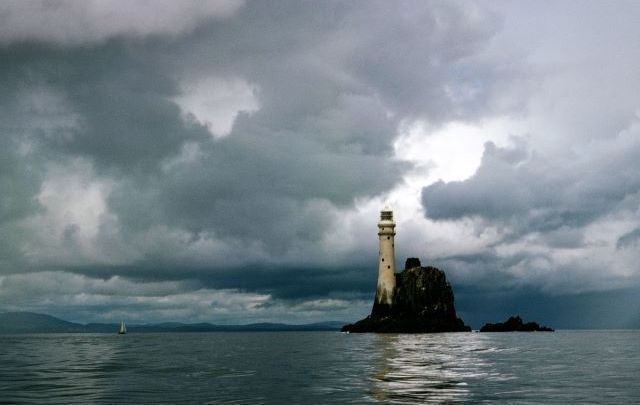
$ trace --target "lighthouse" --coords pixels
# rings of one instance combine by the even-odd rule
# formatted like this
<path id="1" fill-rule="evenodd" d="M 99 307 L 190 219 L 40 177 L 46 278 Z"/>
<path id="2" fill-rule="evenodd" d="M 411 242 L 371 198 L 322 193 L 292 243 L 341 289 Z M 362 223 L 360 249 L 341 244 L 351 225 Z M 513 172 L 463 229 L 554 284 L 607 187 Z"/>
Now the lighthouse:
<path id="1" fill-rule="evenodd" d="M 395 255 L 394 250 L 395 224 L 393 218 L 393 212 L 389 207 L 385 207 L 380 213 L 380 220 L 378 223 L 379 249 L 379 258 L 378 260 L 379 268 L 376 301 L 374 304 L 393 305 L 393 295 L 396 283 L 395 272 Z"/>

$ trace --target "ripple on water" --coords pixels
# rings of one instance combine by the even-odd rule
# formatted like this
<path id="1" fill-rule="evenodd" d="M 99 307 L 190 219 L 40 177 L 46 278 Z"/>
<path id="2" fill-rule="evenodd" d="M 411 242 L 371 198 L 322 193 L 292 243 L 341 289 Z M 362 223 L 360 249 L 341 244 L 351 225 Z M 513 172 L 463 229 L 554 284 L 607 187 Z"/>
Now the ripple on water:
<path id="1" fill-rule="evenodd" d="M 591 332 L 585 331 L 548 334 L 501 334 L 367 335 L 331 333 L 262 333 L 128 334 L 124 338 L 113 335 L 56 335 L 0 336 L 0 403 L 46 404 L 179 403 L 235 404 L 322 403 L 424 403 L 487 402 L 538 403 L 543 402 L 640 403 L 640 390 L 636 385 L 640 367 L 640 332 Z"/>

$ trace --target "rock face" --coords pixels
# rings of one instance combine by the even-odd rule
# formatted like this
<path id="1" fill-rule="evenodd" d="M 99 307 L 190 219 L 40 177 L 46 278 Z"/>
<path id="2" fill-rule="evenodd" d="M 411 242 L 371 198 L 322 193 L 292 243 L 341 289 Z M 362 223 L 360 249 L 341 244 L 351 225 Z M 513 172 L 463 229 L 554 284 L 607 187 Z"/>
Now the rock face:
<path id="1" fill-rule="evenodd" d="M 466 331 L 471 331 L 456 314 L 453 291 L 443 272 L 434 267 L 422 267 L 418 258 L 410 258 L 406 260 L 404 272 L 395 274 L 396 286 L 394 292 L 392 305 L 379 304 L 376 296 L 371 313 L 368 317 L 353 324 L 345 325 L 341 330 L 349 332 L 406 333 L 451 332 Z"/>
<path id="2" fill-rule="evenodd" d="M 480 330 L 480 332 L 525 332 L 542 331 L 553 332 L 553 329 L 545 326 L 540 326 L 538 323 L 534 322 L 523 323 L 522 319 L 518 316 L 514 316 L 516 317 L 511 317 L 503 323 L 499 323 L 493 324 L 489 323 L 484 325 Z"/>

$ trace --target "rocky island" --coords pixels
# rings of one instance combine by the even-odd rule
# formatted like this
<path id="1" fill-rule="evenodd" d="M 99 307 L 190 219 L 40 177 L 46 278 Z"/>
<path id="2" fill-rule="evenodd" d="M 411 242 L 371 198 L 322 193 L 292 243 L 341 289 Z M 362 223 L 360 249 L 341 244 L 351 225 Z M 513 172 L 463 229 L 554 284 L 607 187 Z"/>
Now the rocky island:
<path id="1" fill-rule="evenodd" d="M 551 332 L 555 331 L 553 329 L 545 326 L 540 326 L 537 322 L 532 322 L 524 323 L 520 316 L 512 316 L 506 321 L 502 323 L 494 323 L 496 324 L 489 323 L 485 324 L 480 330 L 480 332 L 532 332 L 536 331 Z"/>
<path id="2" fill-rule="evenodd" d="M 379 248 L 378 265 L 378 283 L 371 315 L 353 324 L 345 325 L 341 330 L 345 332 L 411 333 L 454 332 L 471 330 L 456 314 L 452 289 L 443 272 L 434 267 L 422 267 L 419 258 L 410 258 L 405 261 L 405 270 L 397 274 L 395 270 L 395 224 L 392 210 L 386 206 L 380 213 L 380 219 L 378 223 Z"/>
<path id="3" fill-rule="evenodd" d="M 363 333 L 367 332 L 386 333 L 422 333 L 471 331 L 457 315 L 454 306 L 454 297 L 452 289 L 445 276 L 444 272 L 434 267 L 422 267 L 419 258 L 408 258 L 403 272 L 395 274 L 395 286 L 393 290 L 391 303 L 384 301 L 379 288 L 371 312 L 368 317 L 353 324 L 346 325 L 342 328 L 343 332 Z"/>

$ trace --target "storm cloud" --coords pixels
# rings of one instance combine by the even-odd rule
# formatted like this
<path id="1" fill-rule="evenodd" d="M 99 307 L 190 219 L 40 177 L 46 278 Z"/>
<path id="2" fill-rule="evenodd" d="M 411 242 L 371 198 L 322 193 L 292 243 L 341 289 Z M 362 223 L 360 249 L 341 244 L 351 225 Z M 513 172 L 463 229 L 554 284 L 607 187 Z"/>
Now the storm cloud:
<path id="1" fill-rule="evenodd" d="M 199 320 L 348 319 L 366 312 L 375 280 L 376 212 L 384 202 L 397 206 L 400 253 L 415 256 L 426 244 L 429 259 L 441 264 L 459 285 L 516 285 L 556 294 L 617 288 L 636 278 L 633 231 L 638 227 L 639 156 L 637 100 L 614 81 L 609 88 L 619 102 L 602 109 L 596 123 L 589 101 L 579 95 L 563 104 L 564 114 L 547 114 L 549 100 L 570 85 L 587 92 L 591 71 L 575 67 L 583 76 L 551 71 L 557 64 L 552 47 L 536 49 L 530 37 L 511 44 L 513 26 L 526 12 L 477 2 L 265 2 L 220 0 L 205 2 L 37 2 L 5 2 L 0 11 L 0 309 L 33 309 L 85 320 L 114 319 L 125 315 L 117 300 L 137 307 L 139 316 L 154 320 L 195 319 Z M 437 151 L 422 148 L 416 139 L 429 140 L 453 122 L 478 127 L 494 119 L 511 123 L 504 133 L 481 135 L 485 150 L 472 151 L 481 161 L 467 179 L 430 179 L 439 169 Z M 411 130 L 418 134 L 406 146 L 420 151 L 420 158 L 410 158 L 398 146 Z M 455 132 L 446 135 L 448 150 L 467 148 Z M 593 266 L 617 266 L 604 277 L 590 275 Z M 591 51 L 578 39 L 577 56 Z M 564 27 L 568 32 L 589 33 L 584 27 Z M 628 75 L 623 63 L 610 74 Z M 628 62 L 636 61 L 634 50 L 621 57 Z M 580 280 L 581 289 L 570 287 L 573 276 Z M 604 59 L 616 46 L 596 54 Z M 619 253 L 604 261 L 606 249 Z M 583 11 L 588 17 L 597 14 L 591 7 Z M 584 115 L 592 126 L 578 123 Z M 621 40 L 611 33 L 611 44 Z"/>
<path id="2" fill-rule="evenodd" d="M 463 224 L 477 235 L 489 235 L 478 249 L 460 254 L 439 255 L 438 262 L 454 271 L 455 277 L 491 290 L 496 286 L 506 294 L 510 287 L 522 292 L 522 296 L 541 294 L 554 302 L 572 302 L 577 296 L 563 294 L 624 294 L 637 290 L 640 272 L 635 244 L 640 211 L 640 120 L 637 101 L 627 97 L 639 88 L 628 67 L 640 56 L 638 47 L 631 45 L 622 53 L 633 30 L 632 19 L 622 17 L 629 3 L 606 19 L 590 14 L 597 8 L 594 3 L 581 10 L 571 3 L 561 10 L 585 13 L 590 22 L 603 30 L 597 31 L 580 23 L 572 28 L 573 37 L 560 41 L 570 52 L 573 64 L 554 47 L 545 43 L 548 34 L 562 32 L 560 16 L 541 9 L 532 10 L 531 19 L 522 20 L 523 25 L 545 20 L 538 45 L 533 47 L 528 59 L 536 61 L 541 89 L 528 95 L 526 118 L 518 118 L 498 144 L 492 140 L 485 143 L 480 163 L 471 176 L 458 180 L 436 180 L 421 189 L 422 211 L 429 222 Z M 616 30 L 606 28 L 613 20 L 620 24 Z M 589 65 L 597 60 L 602 62 L 597 66 Z"/>

